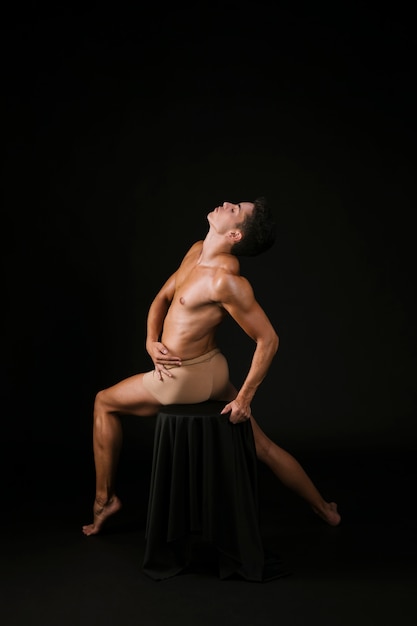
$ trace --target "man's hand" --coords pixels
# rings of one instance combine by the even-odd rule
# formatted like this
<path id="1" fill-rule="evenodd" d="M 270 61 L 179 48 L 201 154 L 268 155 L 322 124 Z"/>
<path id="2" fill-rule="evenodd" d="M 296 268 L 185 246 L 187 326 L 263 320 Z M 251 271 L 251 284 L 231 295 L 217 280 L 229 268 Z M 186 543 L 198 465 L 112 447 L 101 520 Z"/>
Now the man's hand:
<path id="1" fill-rule="evenodd" d="M 172 375 L 167 367 L 176 367 L 181 366 L 181 358 L 177 356 L 172 355 L 166 347 L 165 345 L 160 342 L 151 342 L 147 347 L 148 352 L 154 364 L 156 373 L 157 373 L 159 380 L 163 381 L 163 374 L 172 377 Z"/>
<path id="2" fill-rule="evenodd" d="M 251 409 L 250 405 L 246 404 L 242 404 L 236 399 L 226 405 L 221 412 L 222 415 L 230 412 L 229 421 L 235 424 L 247 421 L 251 416 Z"/>

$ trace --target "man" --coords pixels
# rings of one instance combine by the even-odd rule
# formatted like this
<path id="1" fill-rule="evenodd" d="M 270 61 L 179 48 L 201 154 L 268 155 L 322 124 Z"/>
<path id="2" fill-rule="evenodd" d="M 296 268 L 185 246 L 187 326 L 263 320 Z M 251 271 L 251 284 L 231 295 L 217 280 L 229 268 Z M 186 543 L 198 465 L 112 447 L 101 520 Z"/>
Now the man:
<path id="1" fill-rule="evenodd" d="M 96 494 L 93 510 L 93 522 L 83 527 L 84 535 L 94 535 L 100 531 L 104 522 L 121 508 L 121 503 L 115 492 L 115 477 L 122 439 L 121 415 L 154 416 L 163 405 L 178 403 L 194 403 L 212 399 L 226 402 L 222 412 L 234 424 L 250 419 L 258 458 L 270 468 L 282 483 L 295 491 L 309 503 L 315 512 L 331 525 L 339 525 L 340 517 L 335 503 L 325 501 L 296 459 L 269 439 L 260 428 L 251 414 L 251 403 L 258 388 L 265 377 L 278 348 L 279 339 L 270 321 L 256 300 L 250 283 L 240 274 L 238 256 L 256 256 L 272 246 L 275 236 L 275 226 L 265 200 L 261 197 L 253 202 L 223 203 L 208 214 L 209 230 L 204 240 L 195 243 L 188 252 L 176 272 L 168 279 L 151 304 L 148 314 L 146 348 L 154 364 L 153 371 L 132 376 L 97 394 L 95 402 L 93 439 L 96 474 Z M 230 381 L 227 361 L 216 345 L 216 330 L 226 315 L 230 315 L 256 344 L 248 374 L 238 391 Z"/>

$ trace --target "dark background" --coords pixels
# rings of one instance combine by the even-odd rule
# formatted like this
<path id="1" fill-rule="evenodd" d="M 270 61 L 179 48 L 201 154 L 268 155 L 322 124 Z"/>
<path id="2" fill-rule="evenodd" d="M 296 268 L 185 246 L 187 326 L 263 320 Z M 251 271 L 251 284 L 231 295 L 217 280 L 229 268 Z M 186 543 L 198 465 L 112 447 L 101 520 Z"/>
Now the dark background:
<path id="1" fill-rule="evenodd" d="M 254 414 L 271 435 L 293 439 L 308 446 L 414 444 L 416 362 L 414 253 L 415 89 L 413 38 L 407 16 L 399 5 L 390 11 L 336 7 L 274 9 L 274 2 L 202 3 L 188 9 L 100 5 L 94 8 L 25 6 L 8 11 L 2 25 L 4 93 L 3 240 L 4 386 L 3 401 L 8 404 L 5 439 L 13 445 L 65 445 L 78 451 L 89 437 L 94 392 L 151 365 L 144 348 L 146 314 L 152 298 L 194 240 L 206 235 L 206 213 L 224 199 L 237 201 L 265 194 L 275 208 L 279 234 L 275 248 L 257 259 L 242 261 L 242 271 L 253 283 L 256 294 L 280 334 L 281 348 L 254 403 Z M 230 324 L 220 341 L 229 357 L 233 380 L 238 386 L 246 373 L 253 345 Z"/>
<path id="2" fill-rule="evenodd" d="M 51 6 L 27 3 L 5 8 L 1 25 L 3 113 L 2 221 L 3 403 L 2 448 L 6 491 L 20 509 L 22 492 L 28 501 L 47 500 L 51 506 L 71 495 L 90 507 L 94 486 L 91 444 L 92 406 L 96 391 L 151 366 L 144 347 L 147 310 L 154 296 L 193 241 L 206 235 L 206 213 L 223 200 L 240 201 L 266 194 L 275 209 L 279 233 L 275 247 L 257 259 L 242 260 L 242 268 L 280 336 L 280 350 L 253 404 L 254 415 L 267 434 L 294 452 L 337 497 L 338 485 L 348 484 L 353 464 L 365 490 L 378 491 L 377 508 L 384 512 L 387 497 L 410 496 L 416 441 L 415 224 L 415 68 L 413 19 L 401 2 L 386 8 L 338 3 L 306 6 L 247 0 L 240 2 L 202 2 L 192 5 L 95 4 Z M 131 419 L 125 422 L 127 437 L 121 469 L 121 490 L 133 473 L 141 472 L 146 495 L 154 420 Z M 219 341 L 228 357 L 234 383 L 241 384 L 254 347 L 238 328 L 227 322 Z"/>

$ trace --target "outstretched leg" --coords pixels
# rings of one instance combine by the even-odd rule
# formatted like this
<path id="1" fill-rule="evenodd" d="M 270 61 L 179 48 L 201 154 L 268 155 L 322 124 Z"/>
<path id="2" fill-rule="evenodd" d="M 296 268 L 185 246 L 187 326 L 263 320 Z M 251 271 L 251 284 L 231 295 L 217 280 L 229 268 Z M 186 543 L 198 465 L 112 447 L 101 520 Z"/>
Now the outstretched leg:
<path id="1" fill-rule="evenodd" d="M 154 415 L 158 410 L 159 406 L 154 397 L 150 395 L 142 385 L 142 374 L 131 377 L 105 390 L 99 392 L 96 397 L 94 407 L 93 444 L 96 478 L 96 493 L 93 508 L 93 523 L 83 526 L 83 533 L 88 536 L 98 534 L 107 519 L 119 511 L 122 505 L 120 500 L 115 492 L 115 480 L 122 442 L 122 426 L 120 420 L 120 415 L 128 415 L 147 416 Z"/>
<path id="2" fill-rule="evenodd" d="M 327 502 L 322 496 L 298 461 L 290 454 L 276 444 L 266 436 L 253 417 L 250 417 L 254 436 L 257 458 L 268 466 L 279 480 L 288 488 L 292 490 L 309 503 L 313 511 L 331 526 L 336 526 L 341 522 L 341 517 L 338 512 L 336 503 L 332 502 Z M 229 381 L 221 397 L 224 401 L 231 402 L 237 395 L 237 391 L 233 384 Z"/>
<path id="3" fill-rule="evenodd" d="M 268 438 L 258 425 L 252 416 L 251 420 L 255 442 L 256 450 L 258 459 L 266 464 L 283 484 L 287 487 L 291 489 L 309 503 L 314 512 L 318 515 L 331 526 L 336 526 L 340 523 L 341 517 L 338 512 L 336 503 L 332 502 L 327 502 L 322 496 L 298 461 L 291 455 Z"/>

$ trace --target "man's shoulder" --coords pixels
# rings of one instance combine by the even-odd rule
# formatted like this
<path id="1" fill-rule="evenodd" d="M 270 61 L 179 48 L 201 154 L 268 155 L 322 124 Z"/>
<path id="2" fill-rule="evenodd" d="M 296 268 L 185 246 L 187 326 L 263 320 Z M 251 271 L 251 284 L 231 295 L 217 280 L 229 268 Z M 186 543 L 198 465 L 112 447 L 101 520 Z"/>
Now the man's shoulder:
<path id="1" fill-rule="evenodd" d="M 198 249 L 202 248 L 204 241 L 202 240 L 198 240 L 190 247 L 190 251 L 191 250 L 198 248 Z"/>
<path id="2" fill-rule="evenodd" d="M 199 240 L 192 244 L 190 248 L 188 250 L 185 255 L 185 257 L 198 251 L 201 251 L 203 244 L 203 240 Z"/>
<path id="3" fill-rule="evenodd" d="M 238 259 L 236 256 L 229 254 L 219 254 L 217 260 L 217 268 L 219 273 L 223 273 L 231 276 L 240 277 L 240 264 Z"/>
<path id="4" fill-rule="evenodd" d="M 237 260 L 237 265 L 234 263 L 219 264 L 215 275 L 214 286 L 217 296 L 219 300 L 227 300 L 232 296 L 235 298 L 241 295 L 246 294 L 247 290 L 252 291 L 251 285 L 247 279 L 240 274 L 239 265 Z"/>

